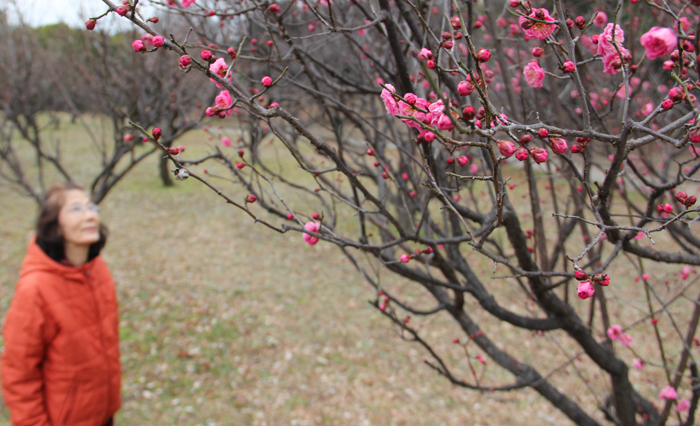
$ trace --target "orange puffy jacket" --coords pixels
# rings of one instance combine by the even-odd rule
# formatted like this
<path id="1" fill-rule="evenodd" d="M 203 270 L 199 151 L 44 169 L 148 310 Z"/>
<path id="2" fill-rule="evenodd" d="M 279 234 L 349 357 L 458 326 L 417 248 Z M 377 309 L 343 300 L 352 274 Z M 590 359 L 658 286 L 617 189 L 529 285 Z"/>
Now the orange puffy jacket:
<path id="1" fill-rule="evenodd" d="M 0 373 L 3 397 L 15 426 L 101 426 L 120 408 L 121 368 L 119 358 L 118 333 L 118 310 L 114 284 L 106 265 L 99 256 L 79 267 L 68 266 L 55 262 L 40 248 L 33 237 L 20 271 L 20 279 L 16 286 L 14 297 L 6 316 L 3 333 L 5 346 L 0 359 Z"/>

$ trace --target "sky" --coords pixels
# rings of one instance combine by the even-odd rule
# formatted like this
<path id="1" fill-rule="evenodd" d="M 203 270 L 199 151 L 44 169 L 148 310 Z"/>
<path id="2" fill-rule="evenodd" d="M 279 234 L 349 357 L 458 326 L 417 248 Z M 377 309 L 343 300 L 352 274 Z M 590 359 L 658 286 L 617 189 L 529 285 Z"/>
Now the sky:
<path id="1" fill-rule="evenodd" d="M 23 18 L 26 23 L 32 26 L 38 26 L 63 22 L 74 27 L 82 26 L 88 17 L 99 16 L 107 10 L 107 6 L 100 0 L 0 0 L 0 7 L 7 8 L 11 24 L 17 22 L 17 10 L 21 13 Z M 108 17 L 108 22 L 117 18 Z"/>

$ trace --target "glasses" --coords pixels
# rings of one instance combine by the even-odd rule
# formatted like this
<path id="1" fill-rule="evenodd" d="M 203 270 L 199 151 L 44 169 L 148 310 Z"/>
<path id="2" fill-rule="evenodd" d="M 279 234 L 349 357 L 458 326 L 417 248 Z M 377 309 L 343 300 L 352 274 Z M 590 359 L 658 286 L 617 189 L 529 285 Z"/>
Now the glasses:
<path id="1" fill-rule="evenodd" d="M 85 205 L 75 204 L 69 207 L 68 212 L 72 214 L 83 214 L 87 211 L 94 212 L 92 213 L 98 214 L 100 210 L 99 206 L 93 203 L 89 203 L 91 204 Z"/>

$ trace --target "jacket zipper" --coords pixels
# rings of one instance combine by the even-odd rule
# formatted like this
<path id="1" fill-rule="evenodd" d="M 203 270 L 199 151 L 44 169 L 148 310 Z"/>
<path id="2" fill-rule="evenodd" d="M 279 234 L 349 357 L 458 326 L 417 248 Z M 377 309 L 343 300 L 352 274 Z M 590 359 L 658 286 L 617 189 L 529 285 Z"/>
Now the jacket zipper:
<path id="1" fill-rule="evenodd" d="M 86 278 L 88 286 L 90 289 L 94 304 L 93 304 L 98 321 L 98 325 L 100 340 L 101 345 L 106 362 L 107 372 L 107 412 L 104 419 L 108 419 L 111 402 L 111 376 L 110 361 L 105 346 L 102 328 L 102 322 L 100 312 L 97 304 L 97 300 L 94 289 L 90 270 L 86 270 Z"/>

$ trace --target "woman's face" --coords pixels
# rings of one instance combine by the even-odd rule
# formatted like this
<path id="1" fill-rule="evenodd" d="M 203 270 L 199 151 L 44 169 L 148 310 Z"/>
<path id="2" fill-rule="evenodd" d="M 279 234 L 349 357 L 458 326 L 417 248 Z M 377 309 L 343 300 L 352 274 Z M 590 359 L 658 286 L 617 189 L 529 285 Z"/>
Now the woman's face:
<path id="1" fill-rule="evenodd" d="M 58 221 L 59 223 L 59 234 L 63 237 L 64 242 L 80 246 L 88 246 L 98 241 L 100 237 L 99 232 L 99 225 L 98 208 L 84 191 L 75 189 L 66 192 L 64 201 L 59 213 Z"/>

